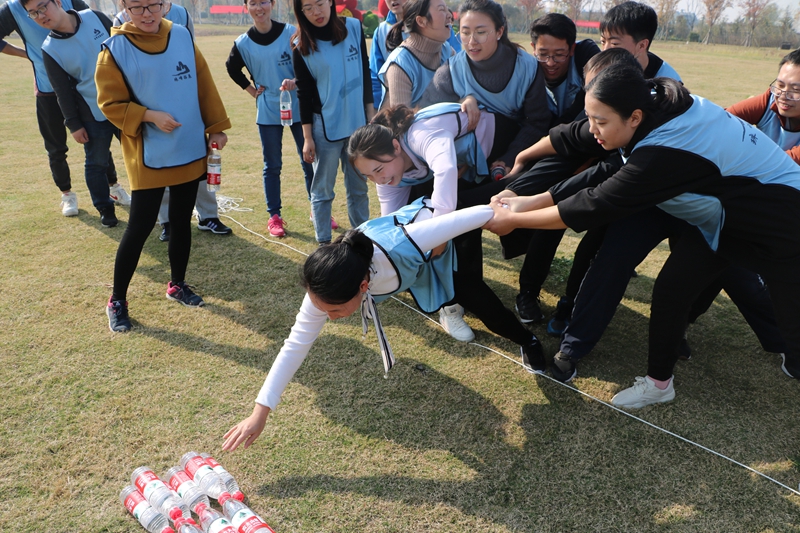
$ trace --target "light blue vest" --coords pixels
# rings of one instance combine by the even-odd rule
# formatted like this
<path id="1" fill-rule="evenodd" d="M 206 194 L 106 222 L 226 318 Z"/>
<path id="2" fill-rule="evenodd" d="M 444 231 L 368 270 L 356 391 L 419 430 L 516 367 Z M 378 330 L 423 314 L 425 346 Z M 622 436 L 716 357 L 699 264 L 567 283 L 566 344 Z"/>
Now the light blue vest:
<path id="1" fill-rule="evenodd" d="M 143 148 L 143 160 L 146 167 L 159 169 L 185 165 L 206 157 L 205 125 L 200 112 L 194 46 L 190 33 L 183 26 L 172 25 L 166 50 L 158 54 L 151 54 L 141 51 L 123 34 L 113 35 L 102 45 L 108 49 L 126 81 L 133 101 L 149 109 L 168 112 L 181 125 L 170 133 L 163 132 L 150 122 L 142 122 Z"/>
<path id="2" fill-rule="evenodd" d="M 286 24 L 282 33 L 274 42 L 267 46 L 256 44 L 245 32 L 235 40 L 235 44 L 244 62 L 254 81 L 256 88 L 263 87 L 264 91 L 257 99 L 256 104 L 257 108 L 256 123 L 260 125 L 280 125 L 280 87 L 284 79 L 291 79 L 295 77 L 292 61 L 291 38 L 296 29 L 293 25 Z M 292 119 L 294 123 L 300 121 L 299 105 L 296 92 L 292 91 Z"/>
<path id="3" fill-rule="evenodd" d="M 780 184 L 800 190 L 800 167 L 763 132 L 707 100 L 693 94 L 694 103 L 687 111 L 655 129 L 638 142 L 632 151 L 649 146 L 664 147 L 693 153 L 709 161 L 719 169 L 722 176 L 750 177 L 764 184 Z M 658 205 L 666 212 L 699 228 L 711 248 L 717 250 L 720 232 L 724 224 L 725 212 L 718 198 L 691 193 L 685 193 Z"/>
<path id="4" fill-rule="evenodd" d="M 380 105 L 382 108 L 387 90 L 386 71 L 391 64 L 397 64 L 408 76 L 412 83 L 412 100 L 409 107 L 414 107 L 420 99 L 433 78 L 435 71 L 427 68 L 419 60 L 410 50 L 401 45 L 391 52 L 379 72 L 378 77 L 382 85 L 382 95 Z M 452 49 L 449 43 L 445 42 L 442 47 L 439 65 L 443 64 L 452 54 Z"/>
<path id="5" fill-rule="evenodd" d="M 78 31 L 73 35 L 67 38 L 58 38 L 51 35 L 43 42 L 42 49 L 56 61 L 66 73 L 78 81 L 76 89 L 89 107 L 95 120 L 101 122 L 107 121 L 97 103 L 97 90 L 94 78 L 98 54 L 100 53 L 102 44 L 110 36 L 101 21 L 92 10 L 88 9 L 76 13 L 80 20 Z"/>
<path id="6" fill-rule="evenodd" d="M 489 171 L 486 156 L 477 140 L 474 131 L 466 131 L 467 123 L 462 123 L 459 128 L 454 141 L 454 145 L 456 153 L 456 166 L 466 165 L 467 169 L 459 178 L 466 181 L 479 183 L 489 175 Z M 423 120 L 450 113 L 458 115 L 462 111 L 459 103 L 443 102 L 426 107 L 416 113 L 414 119 L 414 123 Z M 402 177 L 398 186 L 412 186 L 430 181 L 434 177 L 433 171 L 429 170 L 427 176 L 421 179 Z M 403 138 L 404 146 L 408 148 L 407 133 Z M 424 158 L 412 151 L 413 155 L 418 159 L 425 162 Z"/>
<path id="7" fill-rule="evenodd" d="M 662 64 L 657 72 L 655 77 L 664 77 L 671 78 L 678 81 L 682 81 L 679 75 L 676 70 L 672 67 L 664 60 Z"/>
<path id="8" fill-rule="evenodd" d="M 394 267 L 400 282 L 398 288 L 392 293 L 380 295 L 373 294 L 374 300 L 380 302 L 408 288 L 420 310 L 432 314 L 455 297 L 453 273 L 458 267 L 452 242 L 448 242 L 444 252 L 431 260 L 429 251 L 424 254 L 406 233 L 404 226 L 413 222 L 420 212 L 425 209 L 433 211 L 431 207 L 425 206 L 423 198 L 420 198 L 390 215 L 365 222 L 358 228 L 384 252 Z"/>
<path id="9" fill-rule="evenodd" d="M 361 51 L 361 24 L 357 19 L 346 17 L 347 35 L 345 40 L 335 45 L 330 41 L 317 40 L 318 50 L 302 57 L 316 82 L 322 108 L 322 121 L 325 137 L 330 142 L 340 141 L 348 137 L 358 128 L 366 124 L 365 104 L 363 96 L 364 84 Z"/>
<path id="10" fill-rule="evenodd" d="M 396 17 L 393 22 L 389 21 L 389 15 L 393 15 L 392 11 L 390 13 L 385 21 L 381 22 L 374 32 L 373 35 L 373 43 L 377 46 L 380 53 L 380 57 L 386 60 L 388 57 L 389 53 L 387 49 L 386 40 L 388 33 L 396 21 Z M 407 38 L 407 34 L 403 33 L 403 39 Z"/>
<path id="11" fill-rule="evenodd" d="M 40 26 L 32 19 L 28 17 L 26 9 L 22 6 L 19 0 L 9 0 L 7 3 L 25 42 L 25 47 L 26 53 L 33 65 L 36 85 L 37 89 L 41 92 L 48 93 L 52 93 L 53 89 L 46 72 L 43 61 L 41 49 L 42 45 L 49 34 L 50 31 Z M 69 10 L 73 9 L 72 0 L 62 0 L 62 6 L 65 10 Z"/>
<path id="12" fill-rule="evenodd" d="M 775 101 L 774 95 L 771 95 L 764 114 L 756 126 L 760 130 L 767 134 L 782 150 L 787 151 L 800 144 L 800 132 L 793 132 L 785 130 L 781 124 L 779 115 L 770 109 Z"/>
<path id="13" fill-rule="evenodd" d="M 555 117 L 559 117 L 573 105 L 576 95 L 582 90 L 583 84 L 583 80 L 579 73 L 573 56 L 569 60 L 570 64 L 568 69 L 566 78 L 556 87 L 553 89 L 546 87 L 546 91 L 548 96 L 548 107 Z"/>
<path id="14" fill-rule="evenodd" d="M 454 91 L 461 99 L 470 94 L 490 112 L 499 113 L 510 118 L 522 120 L 525 96 L 533 82 L 538 68 L 536 60 L 523 50 L 517 50 L 517 56 L 514 71 L 508 83 L 504 89 L 497 93 L 490 92 L 481 86 L 474 77 L 469 66 L 466 52 L 462 51 L 449 59 L 450 68 Z"/>

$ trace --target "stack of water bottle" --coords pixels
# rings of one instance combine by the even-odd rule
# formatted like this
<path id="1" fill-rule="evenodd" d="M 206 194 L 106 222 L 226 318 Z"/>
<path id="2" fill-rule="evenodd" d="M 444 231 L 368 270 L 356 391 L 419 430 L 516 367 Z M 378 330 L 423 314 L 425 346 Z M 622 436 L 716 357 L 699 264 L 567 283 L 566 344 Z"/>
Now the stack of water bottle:
<path id="1" fill-rule="evenodd" d="M 244 497 L 233 476 L 208 454 L 189 452 L 181 457 L 180 466 L 174 466 L 165 472 L 163 482 L 148 465 L 137 468 L 131 475 L 131 485 L 124 488 L 120 494 L 120 500 L 127 509 L 149 533 L 232 533 L 275 533 L 266 522 L 243 503 Z M 222 509 L 222 514 L 211 507 L 209 497 L 217 500 Z M 192 511 L 199 518 L 200 527 L 192 517 Z"/>

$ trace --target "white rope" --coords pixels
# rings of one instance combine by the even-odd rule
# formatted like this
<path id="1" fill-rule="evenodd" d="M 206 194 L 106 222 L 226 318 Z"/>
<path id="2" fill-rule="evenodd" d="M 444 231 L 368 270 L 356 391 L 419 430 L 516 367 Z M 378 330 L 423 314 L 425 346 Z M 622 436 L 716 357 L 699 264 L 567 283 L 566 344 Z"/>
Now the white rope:
<path id="1" fill-rule="evenodd" d="M 594 401 L 630 418 L 694 446 L 743 468 L 768 480 L 800 497 L 800 491 L 786 485 L 760 471 L 753 468 L 714 450 L 634 415 L 613 405 L 576 388 L 568 383 L 564 383 L 544 374 L 536 374 Z M 224 216 L 248 232 L 270 243 L 281 245 L 307 257 L 308 254 L 274 239 L 270 239 L 246 227 L 240 222 L 229 216 Z M 468 343 L 498 355 L 519 366 L 525 368 L 521 361 L 517 358 L 513 358 L 502 352 L 475 342 Z M 440 323 L 416 308 L 393 296 L 390 298 L 416 313 L 425 319 L 441 327 Z M 235 210 L 244 211 L 253 211 L 243 208 Z M 231 199 L 239 202 L 243 199 Z"/>

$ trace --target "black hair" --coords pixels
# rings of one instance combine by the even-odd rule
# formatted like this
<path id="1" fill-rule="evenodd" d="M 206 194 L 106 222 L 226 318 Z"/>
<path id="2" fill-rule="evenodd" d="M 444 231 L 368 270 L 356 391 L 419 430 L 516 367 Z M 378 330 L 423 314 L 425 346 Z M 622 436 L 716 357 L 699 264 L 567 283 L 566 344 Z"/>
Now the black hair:
<path id="1" fill-rule="evenodd" d="M 796 49 L 783 57 L 779 64 L 779 69 L 785 64 L 800 65 L 800 49 Z"/>
<path id="2" fill-rule="evenodd" d="M 359 293 L 361 282 L 368 278 L 369 268 L 374 250 L 372 241 L 358 229 L 350 229 L 330 244 L 318 247 L 305 261 L 301 275 L 301 285 L 309 292 L 326 304 L 339 305 L 350 301 Z"/>
<path id="3" fill-rule="evenodd" d="M 385 161 L 394 156 L 394 150 L 393 139 L 397 139 L 407 132 L 414 120 L 414 110 L 402 104 L 384 108 L 374 116 L 370 123 L 357 129 L 349 138 L 347 150 L 348 158 L 352 164 L 359 157 L 380 161 Z"/>
<path id="4" fill-rule="evenodd" d="M 531 42 L 535 44 L 539 36 L 544 35 L 549 35 L 555 38 L 565 40 L 569 48 L 576 42 L 577 30 L 575 24 L 570 18 L 565 15 L 557 13 L 550 13 L 533 21 L 530 28 L 530 32 Z"/>
<path id="5" fill-rule="evenodd" d="M 645 80 L 641 67 L 637 68 L 627 64 L 613 64 L 601 71 L 586 87 L 586 92 L 604 104 L 610 107 L 624 119 L 628 119 L 637 108 L 647 114 L 657 112 L 673 113 L 686 108 L 691 100 L 690 92 L 679 82 L 670 78 L 656 78 L 652 80 Z"/>
<path id="6" fill-rule="evenodd" d="M 311 23 L 303 12 L 303 0 L 292 0 L 293 8 L 295 16 L 297 20 L 297 29 L 292 38 L 293 43 L 292 48 L 300 51 L 302 56 L 307 56 L 313 51 L 318 51 L 315 35 L 317 28 Z M 335 0 L 328 0 L 330 4 L 330 17 L 326 27 L 331 29 L 332 35 L 332 44 L 335 45 L 343 41 L 347 36 L 347 30 L 345 22 L 337 14 Z"/>
<path id="7" fill-rule="evenodd" d="M 403 32 L 408 33 L 419 33 L 419 26 L 416 21 L 417 16 L 421 16 L 431 21 L 430 10 L 430 0 L 409 0 L 403 7 L 403 14 L 402 19 L 398 20 L 392 27 L 388 33 L 386 39 L 387 50 L 392 51 L 403 42 Z"/>
<path id="8" fill-rule="evenodd" d="M 610 48 L 599 53 L 590 58 L 584 67 L 584 79 L 588 73 L 593 72 L 597 73 L 614 64 L 624 64 L 642 70 L 641 65 L 631 53 L 622 48 Z"/>
<path id="9" fill-rule="evenodd" d="M 489 17 L 493 22 L 496 30 L 504 28 L 503 34 L 499 40 L 499 43 L 506 45 L 514 50 L 521 49 L 521 46 L 511 41 L 508 36 L 508 24 L 502 6 L 492 0 L 467 0 L 459 7 L 460 21 L 469 12 L 474 12 L 481 13 Z"/>
<path id="10" fill-rule="evenodd" d="M 648 49 L 654 38 L 658 27 L 658 18 L 654 9 L 646 4 L 632 1 L 626 1 L 608 10 L 600 22 L 600 33 L 611 32 L 618 32 L 622 34 L 629 35 L 637 42 L 648 39 Z"/>

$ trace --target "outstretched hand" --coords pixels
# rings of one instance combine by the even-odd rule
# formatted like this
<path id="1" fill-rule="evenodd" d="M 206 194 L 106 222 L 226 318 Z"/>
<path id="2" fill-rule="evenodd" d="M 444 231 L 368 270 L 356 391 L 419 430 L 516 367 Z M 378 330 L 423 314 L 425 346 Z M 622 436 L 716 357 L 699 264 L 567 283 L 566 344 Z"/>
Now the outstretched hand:
<path id="1" fill-rule="evenodd" d="M 238 423 L 226 432 L 223 437 L 224 441 L 222 449 L 226 451 L 234 451 L 241 445 L 246 449 L 260 436 L 265 426 L 267 418 L 270 412 L 270 408 L 256 403 L 252 414 Z"/>

